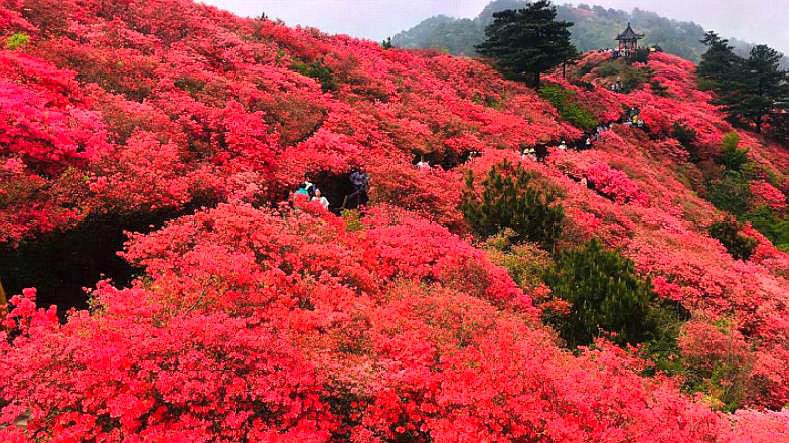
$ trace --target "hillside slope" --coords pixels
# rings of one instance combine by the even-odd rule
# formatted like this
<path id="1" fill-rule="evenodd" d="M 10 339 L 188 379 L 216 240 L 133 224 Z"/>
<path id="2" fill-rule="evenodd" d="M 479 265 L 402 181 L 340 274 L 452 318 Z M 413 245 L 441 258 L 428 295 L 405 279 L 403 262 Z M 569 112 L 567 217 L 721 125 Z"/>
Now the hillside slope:
<path id="1" fill-rule="evenodd" d="M 657 45 L 667 52 L 697 62 L 706 49 L 701 42 L 705 31 L 703 27 L 695 23 L 674 20 L 662 17 L 655 13 L 636 8 L 631 12 L 598 6 L 590 6 L 582 4 L 577 6 L 567 5 L 557 5 L 557 18 L 575 23 L 571 30 L 571 41 L 582 52 L 596 49 L 613 47 L 616 43 L 613 39 L 623 30 L 626 23 L 631 23 L 637 31 L 646 35 L 642 43 L 647 46 Z M 485 27 L 492 22 L 492 13 L 522 7 L 526 2 L 522 0 L 495 0 L 488 4 L 475 19 L 460 19 L 444 16 L 430 17 L 409 29 L 401 32 L 392 37 L 392 42 L 395 46 L 405 48 L 433 48 L 445 50 L 452 54 L 472 56 L 476 54 L 474 46 L 483 40 Z M 754 45 L 731 37 L 730 42 L 738 54 L 746 56 Z M 783 66 L 789 66 L 789 59 L 783 58 Z"/>
<path id="2" fill-rule="evenodd" d="M 588 53 L 566 80 L 551 74 L 547 80 L 566 89 L 599 123 L 620 122 L 626 108 L 639 107 L 645 127 L 616 124 L 585 151 L 558 151 L 558 140 L 583 141 L 586 135 L 531 89 L 504 80 L 483 62 L 427 51 L 385 50 L 375 43 L 248 19 L 184 0 L 104 1 L 3 0 L 0 4 L 0 35 L 7 44 L 0 51 L 0 276 L 13 298 L 0 343 L 0 440 L 7 441 L 552 441 L 779 441 L 789 430 L 789 322 L 789 256 L 748 225 L 744 231 L 758 243 L 750 259 L 736 261 L 706 228 L 727 215 L 706 200 L 704 180 L 715 172 L 723 135 L 733 129 L 695 86 L 692 63 L 667 54 L 655 54 L 647 66 L 665 92 L 641 83 L 628 95 L 608 90 L 607 54 Z M 501 256 L 473 238 L 459 208 L 466 173 L 482 176 L 504 160 L 522 165 L 559 194 L 567 216 L 560 247 L 574 247 L 594 237 L 630 258 L 661 298 L 677 303 L 690 313 L 680 332 L 681 359 L 713 373 L 691 395 L 682 376 L 653 370 L 637 350 L 619 348 L 603 338 L 587 349 L 568 350 L 540 317 L 555 303 L 546 286 L 516 282 Z M 789 150 L 741 130 L 741 146 L 747 146 L 754 208 L 768 205 L 785 215 L 789 181 Z M 315 203 L 288 203 L 289 193 L 307 178 L 324 190 L 334 210 L 349 192 L 348 174 L 358 169 L 370 176 L 369 206 L 340 218 Z M 695 161 L 672 134 L 675 121 L 696 130 Z M 546 163 L 520 159 L 522 146 L 549 145 Z M 90 310 L 71 310 L 63 322 L 50 302 L 57 300 L 63 308 L 86 306 L 81 286 L 90 287 Z M 736 385 L 736 413 L 721 412 L 731 379 Z M 545 260 L 546 253 L 526 244 L 525 269 Z M 427 172 L 413 166 L 422 155 L 435 166 Z"/>

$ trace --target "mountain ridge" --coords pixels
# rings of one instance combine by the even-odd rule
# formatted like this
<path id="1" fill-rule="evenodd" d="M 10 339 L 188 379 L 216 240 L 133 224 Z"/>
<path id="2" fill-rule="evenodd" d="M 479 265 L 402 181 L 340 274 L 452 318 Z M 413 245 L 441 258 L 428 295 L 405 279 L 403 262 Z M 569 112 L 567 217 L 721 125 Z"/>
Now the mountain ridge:
<path id="1" fill-rule="evenodd" d="M 572 42 L 582 51 L 613 47 L 615 43 L 614 38 L 628 22 L 645 34 L 644 45 L 659 45 L 665 51 L 693 61 L 697 63 L 705 49 L 701 41 L 705 31 L 703 27 L 691 21 L 681 21 L 662 17 L 655 13 L 635 8 L 631 12 L 598 6 L 591 6 L 583 3 L 577 6 L 558 5 L 558 19 L 574 22 L 575 26 L 570 29 Z M 411 28 L 400 32 L 392 37 L 392 41 L 395 46 L 407 48 L 433 48 L 444 49 L 453 54 L 471 56 L 476 55 L 473 46 L 484 39 L 484 29 L 491 20 L 493 12 L 521 7 L 528 2 L 520 0 L 495 0 L 490 3 L 473 19 L 455 18 L 444 15 L 428 18 Z M 738 54 L 746 56 L 754 44 L 730 37 L 730 42 Z M 782 63 L 784 67 L 789 66 L 789 58 L 784 57 Z"/>

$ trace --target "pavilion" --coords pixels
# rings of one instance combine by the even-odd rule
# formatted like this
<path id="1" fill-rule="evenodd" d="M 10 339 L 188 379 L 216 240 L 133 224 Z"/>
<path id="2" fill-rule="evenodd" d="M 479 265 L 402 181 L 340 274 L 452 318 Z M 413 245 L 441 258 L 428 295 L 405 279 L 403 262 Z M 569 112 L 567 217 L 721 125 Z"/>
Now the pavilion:
<path id="1" fill-rule="evenodd" d="M 618 52 L 622 55 L 626 57 L 632 56 L 638 49 L 638 40 L 644 38 L 644 35 L 634 32 L 629 22 L 627 28 L 614 39 L 619 41 Z"/>

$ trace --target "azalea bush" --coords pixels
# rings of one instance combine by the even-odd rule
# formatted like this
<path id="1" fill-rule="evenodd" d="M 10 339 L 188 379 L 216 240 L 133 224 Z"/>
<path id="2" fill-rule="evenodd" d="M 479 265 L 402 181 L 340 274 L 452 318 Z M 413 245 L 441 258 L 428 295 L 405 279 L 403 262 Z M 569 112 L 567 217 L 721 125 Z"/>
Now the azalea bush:
<path id="1" fill-rule="evenodd" d="M 481 61 L 430 51 L 408 51 L 261 18 L 243 18 L 189 0 L 104 1 L 0 0 L 0 245 L 3 285 L 9 298 L 0 347 L 0 441 L 606 441 L 777 441 L 786 433 L 789 384 L 786 196 L 789 191 L 786 144 L 738 129 L 736 151 L 723 146 L 733 130 L 707 92 L 697 89 L 693 64 L 664 52 L 625 68 L 661 88 L 637 87 L 625 95 L 611 91 L 604 70 L 610 54 L 584 53 L 577 68 L 547 73 L 544 95 L 507 80 Z M 737 260 L 707 228 L 728 215 L 740 217 L 737 233 L 758 242 L 747 260 Z M 621 119 L 623 110 L 636 107 L 645 127 L 615 124 L 584 151 L 556 150 L 559 141 L 581 142 L 585 130 Z M 338 217 L 354 170 L 368 174 L 368 204 Z M 304 180 L 317 184 L 329 201 L 329 208 L 290 195 Z M 570 351 L 561 345 L 562 326 L 583 320 L 583 346 Z M 520 157 L 524 146 L 548 145 L 545 163 Z M 613 307 L 619 300 L 642 322 L 640 329 Z M 431 163 L 429 171 L 414 167 L 422 155 Z M 582 294 L 562 274 L 586 285 Z M 606 246 L 587 252 L 593 237 Z M 557 275 L 553 286 L 544 284 L 544 275 Z"/>

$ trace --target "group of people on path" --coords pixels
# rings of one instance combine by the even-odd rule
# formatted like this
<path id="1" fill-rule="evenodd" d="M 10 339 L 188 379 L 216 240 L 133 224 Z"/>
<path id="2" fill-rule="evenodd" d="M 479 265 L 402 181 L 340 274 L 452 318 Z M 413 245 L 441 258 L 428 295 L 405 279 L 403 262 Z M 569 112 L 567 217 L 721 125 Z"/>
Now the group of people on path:
<path id="1" fill-rule="evenodd" d="M 348 175 L 348 179 L 353 187 L 353 193 L 344 196 L 342 204 L 339 208 L 334 208 L 338 211 L 345 209 L 358 207 L 366 204 L 369 200 L 367 193 L 369 185 L 369 178 L 366 173 L 359 170 L 355 170 Z M 319 188 L 308 180 L 306 180 L 298 185 L 300 186 L 292 193 L 294 198 L 302 197 L 311 202 L 317 202 L 326 209 L 330 209 L 332 205 L 330 201 L 324 196 Z"/>
<path id="2" fill-rule="evenodd" d="M 413 163 L 414 168 L 421 172 L 429 172 L 437 168 L 448 170 L 457 165 L 466 162 L 482 155 L 480 151 L 474 150 L 464 152 L 460 156 L 459 161 L 446 161 L 446 159 L 440 164 L 431 164 L 429 160 L 425 159 L 425 155 L 417 153 L 418 159 L 417 163 Z"/>
<path id="3" fill-rule="evenodd" d="M 522 149 L 521 156 L 521 161 L 528 160 L 540 162 L 544 162 L 548 155 L 548 149 L 547 145 L 543 144 L 539 144 L 534 146 L 527 146 Z M 567 149 L 566 143 L 562 141 L 564 148 L 562 149 Z"/>
<path id="4" fill-rule="evenodd" d="M 599 125 L 592 131 L 585 134 L 586 135 L 570 145 L 563 139 L 555 146 L 558 151 L 565 151 L 569 149 L 579 151 L 592 149 L 593 144 L 599 140 L 602 134 L 612 129 L 615 123 L 607 123 Z M 528 160 L 544 162 L 548 155 L 548 146 L 542 144 L 534 146 L 527 146 L 521 150 L 521 160 Z M 627 114 L 625 120 L 630 121 L 631 115 Z"/>
<path id="5" fill-rule="evenodd" d="M 611 122 L 598 125 L 592 131 L 585 133 L 583 137 L 568 146 L 567 142 L 563 138 L 555 148 L 560 151 L 564 151 L 571 149 L 578 151 L 592 149 L 593 144 L 598 141 L 603 134 L 613 128 L 615 124 L 619 123 L 628 126 L 636 126 L 639 128 L 645 128 L 645 123 L 640 117 L 640 110 L 636 107 L 627 109 L 619 122 Z M 521 161 L 529 160 L 543 163 L 548 156 L 548 146 L 545 144 L 538 144 L 533 146 L 522 146 L 521 155 Z M 415 163 L 415 168 L 420 171 L 426 172 L 431 170 L 432 166 L 422 155 L 417 163 Z M 473 151 L 469 153 L 469 159 L 479 155 L 477 151 Z"/>
<path id="6" fill-rule="evenodd" d="M 303 196 L 309 201 L 316 201 L 320 203 L 324 208 L 329 209 L 330 203 L 327 198 L 322 195 L 321 190 L 312 183 L 308 181 L 304 181 L 304 182 L 300 184 L 298 189 L 294 192 L 294 196 Z"/>
<path id="7" fill-rule="evenodd" d="M 627 110 L 625 114 L 623 124 L 627 126 L 636 126 L 639 128 L 644 128 L 645 122 L 641 119 L 640 114 L 640 110 L 636 107 Z"/>
<path id="8" fill-rule="evenodd" d="M 617 78 L 616 82 L 610 85 L 609 89 L 614 92 L 625 92 L 625 89 L 623 83 L 622 83 L 620 78 Z"/>
<path id="9" fill-rule="evenodd" d="M 540 144 L 533 146 L 527 146 L 521 150 L 521 161 L 529 160 L 534 161 L 540 162 L 544 162 L 548 155 L 548 146 L 544 144 Z M 566 151 L 568 148 L 566 141 L 562 139 L 559 145 L 556 146 L 556 149 L 560 151 Z"/>

